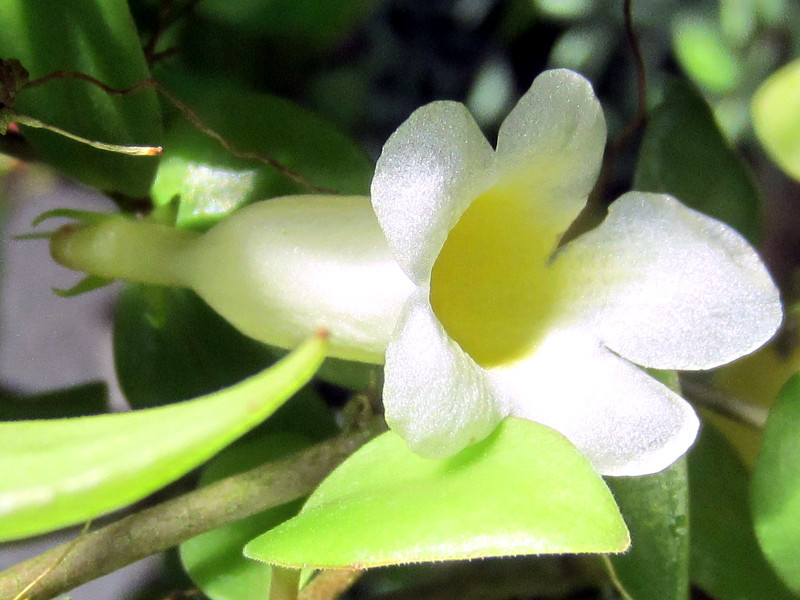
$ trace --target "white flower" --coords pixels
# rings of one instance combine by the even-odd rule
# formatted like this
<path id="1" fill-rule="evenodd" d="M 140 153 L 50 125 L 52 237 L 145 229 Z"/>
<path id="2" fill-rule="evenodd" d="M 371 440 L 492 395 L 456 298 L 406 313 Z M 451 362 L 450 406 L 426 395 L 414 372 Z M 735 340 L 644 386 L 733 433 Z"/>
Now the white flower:
<path id="1" fill-rule="evenodd" d="M 388 424 L 419 454 L 437 458 L 449 456 L 489 434 L 503 417 L 513 415 L 542 423 L 563 433 L 605 475 L 638 475 L 658 472 L 680 457 L 695 439 L 699 422 L 690 405 L 639 367 L 685 370 L 712 368 L 755 350 L 773 335 L 782 318 L 777 290 L 753 249 L 730 227 L 687 208 L 669 196 L 632 192 L 615 201 L 602 225 L 557 249 L 560 238 L 582 209 L 599 170 L 606 136 L 603 114 L 589 83 L 574 72 L 554 69 L 539 76 L 502 125 L 494 151 L 461 103 L 435 102 L 416 111 L 386 142 L 372 185 L 372 204 L 394 257 L 417 288 L 408 299 L 386 352 L 384 397 Z"/>
<path id="2" fill-rule="evenodd" d="M 321 326 L 330 330 L 329 353 L 344 359 L 385 364 L 386 421 L 418 454 L 444 458 L 485 437 L 508 414 L 529 419 L 559 430 L 583 452 L 603 475 L 637 475 L 660 471 L 684 453 L 696 436 L 698 421 L 689 404 L 638 367 L 686 370 L 712 368 L 752 351 L 770 338 L 782 320 L 778 292 L 753 249 L 734 230 L 663 195 L 630 192 L 616 201 L 602 225 L 557 249 L 562 235 L 582 209 L 599 170 L 606 133 L 602 111 L 588 82 L 574 72 L 559 70 L 543 73 L 504 122 L 494 151 L 462 104 L 440 101 L 419 109 L 388 140 L 376 168 L 371 199 L 339 196 L 296 196 L 267 200 L 240 210 L 203 235 L 116 217 L 63 228 L 51 237 L 51 253 L 61 264 L 99 276 L 190 287 L 242 332 L 272 345 L 292 347 Z"/>

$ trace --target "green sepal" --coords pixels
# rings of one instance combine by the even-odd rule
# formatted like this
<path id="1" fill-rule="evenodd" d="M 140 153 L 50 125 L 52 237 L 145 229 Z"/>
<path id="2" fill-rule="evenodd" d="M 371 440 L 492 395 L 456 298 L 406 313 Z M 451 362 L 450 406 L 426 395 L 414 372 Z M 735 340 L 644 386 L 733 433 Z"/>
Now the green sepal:
<path id="1" fill-rule="evenodd" d="M 62 208 L 46 211 L 38 216 L 30 223 L 34 228 L 43 222 L 55 218 L 62 218 L 69 219 L 83 225 L 91 225 L 100 223 L 110 218 L 128 218 L 120 213 L 111 213 Z"/>
<path id="2" fill-rule="evenodd" d="M 96 290 L 109 285 L 114 282 L 112 280 L 92 275 L 89 275 L 70 288 L 64 289 L 52 287 L 51 289 L 53 293 L 61 297 L 67 298 L 76 296 Z"/>

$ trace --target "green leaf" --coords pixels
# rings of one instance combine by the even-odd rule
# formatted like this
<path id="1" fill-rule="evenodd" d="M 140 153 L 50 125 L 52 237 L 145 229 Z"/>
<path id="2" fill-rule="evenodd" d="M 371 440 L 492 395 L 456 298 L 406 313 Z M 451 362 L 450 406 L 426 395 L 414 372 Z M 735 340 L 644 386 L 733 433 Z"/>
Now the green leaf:
<path id="1" fill-rule="evenodd" d="M 131 406 L 137 408 L 157 406 L 191 398 L 234 383 L 266 367 L 275 361 L 276 355 L 270 348 L 242 334 L 221 318 L 190 290 L 131 284 L 123 288 L 116 310 L 114 328 L 114 357 L 120 386 Z"/>
<path id="2" fill-rule="evenodd" d="M 634 185 L 637 190 L 669 193 L 691 207 L 729 224 L 753 243 L 757 243 L 761 232 L 758 194 L 744 165 L 727 143 L 715 122 L 711 110 L 696 90 L 686 83 L 675 80 L 668 85 L 663 102 L 650 115 L 641 148 Z"/>
<path id="3" fill-rule="evenodd" d="M 400 437 L 390 431 L 377 438 L 350 457 L 316 489 L 298 516 L 257 538 L 245 546 L 245 555 L 266 562 L 290 567 L 359 568 L 416 562 L 546 553 L 621 552 L 628 546 L 628 533 L 608 488 L 586 459 L 561 434 L 533 422 L 508 418 L 484 441 L 474 444 L 451 459 L 436 461 L 422 458 L 410 451 Z"/>
<path id="4" fill-rule="evenodd" d="M 800 58 L 790 63 L 774 73 L 763 83 L 754 96 L 752 104 L 752 112 L 754 128 L 757 136 L 775 162 L 787 173 L 800 181 L 800 92 Z"/>
<path id="5" fill-rule="evenodd" d="M 234 85 L 194 79 L 174 72 L 161 74 L 164 83 L 201 118 L 204 124 L 221 135 L 238 150 L 274 158 L 315 186 L 350 194 L 368 194 L 373 167 L 366 155 L 347 137 L 322 118 L 278 97 L 250 92 Z M 310 192 L 273 167 L 257 160 L 239 158 L 183 117 L 175 117 L 166 134 L 165 149 L 152 192 L 155 203 L 163 206 L 177 197 L 180 201 L 177 219 L 178 227 L 206 228 L 236 208 L 248 203 L 276 196 Z"/>
<path id="6" fill-rule="evenodd" d="M 121 292 L 116 309 L 114 327 L 114 360 L 119 384 L 129 404 L 134 408 L 145 408 L 164 405 L 194 397 L 232 384 L 265 368 L 286 354 L 286 350 L 268 346 L 243 335 L 189 290 L 134 284 L 129 284 Z M 362 390 L 368 385 L 375 366 L 327 358 L 316 375 L 325 381 L 351 389 Z M 318 416 L 312 405 L 324 409 L 319 399 L 309 399 L 306 422 L 311 423 Z"/>
<path id="7" fill-rule="evenodd" d="M 690 491 L 691 547 L 691 578 L 693 583 L 718 600 L 789 600 L 794 597 L 780 581 L 765 559 L 757 543 L 750 512 L 748 493 L 749 475 L 736 451 L 721 433 L 705 422 L 696 444 L 688 455 L 688 467 Z"/>
<path id="8" fill-rule="evenodd" d="M 754 523 L 757 537 L 767 558 L 786 583 L 796 592 L 800 592 L 800 560 L 798 556 L 798 541 L 800 537 L 800 375 L 794 375 L 782 389 L 769 415 L 764 431 L 761 452 L 754 468 L 751 495 Z"/>
<path id="9" fill-rule="evenodd" d="M 68 2 L 52 2 L 48 0 L 0 0 L 0 12 L 3 16 L 3 25 L 0 29 L 0 57 L 19 59 L 33 80 L 63 69 L 91 75 L 111 87 L 127 88 L 150 76 L 126 0 L 75 0 Z M 161 136 L 160 113 L 154 90 L 146 89 L 123 96 L 113 97 L 92 84 L 82 81 L 54 80 L 40 86 L 21 90 L 13 106 L 17 111 L 91 140 L 128 145 L 159 145 Z M 135 197 L 146 196 L 158 162 L 155 158 L 130 157 L 91 148 L 48 131 L 24 129 L 25 135 L 43 159 L 70 176 L 100 189 L 120 192 Z"/>
<path id="10" fill-rule="evenodd" d="M 352 390 L 362 391 L 370 385 L 382 380 L 382 368 L 375 365 L 344 360 L 332 357 L 327 357 L 317 374 L 318 378 L 338 386 Z"/>
<path id="11" fill-rule="evenodd" d="M 319 337 L 314 337 L 276 366 L 234 386 L 195 400 L 160 408 L 117 414 L 48 421 L 26 421 L 0 424 L 0 437 L 3 441 L 3 452 L 0 456 L 0 541 L 22 538 L 84 521 L 137 500 L 178 478 L 263 421 L 312 376 L 324 356 L 326 343 Z"/>
<path id="12" fill-rule="evenodd" d="M 743 66 L 738 58 L 726 44 L 716 23 L 696 14 L 686 14 L 678 18 L 673 24 L 672 37 L 676 58 L 686 72 L 695 82 L 711 91 L 718 93 L 732 92 L 739 84 L 743 75 Z"/>
<path id="13" fill-rule="evenodd" d="M 197 11 L 200 16 L 229 25 L 237 30 L 275 36 L 287 44 L 317 48 L 321 48 L 340 41 L 347 32 L 359 22 L 373 3 L 366 0 L 340 0 L 333 2 L 326 0 L 305 0 L 301 2 L 294 0 L 243 0 L 236 2 L 224 0 L 206 0 L 198 6 Z"/>
<path id="14" fill-rule="evenodd" d="M 267 597 L 271 579 L 271 568 L 260 562 L 245 558 L 242 553 L 243 546 L 255 536 L 295 515 L 301 509 L 302 501 L 297 500 L 202 534 L 182 543 L 179 549 L 181 559 L 191 579 L 211 600 L 262 600 Z M 272 434 L 255 439 L 240 441 L 222 452 L 207 465 L 200 478 L 200 485 L 207 485 L 222 478 L 238 473 L 298 451 L 307 446 L 305 438 L 287 434 Z"/>
<path id="15" fill-rule="evenodd" d="M 689 592 L 689 540 L 687 475 L 685 460 L 681 459 L 665 471 L 653 475 L 628 478 L 609 478 L 608 483 L 616 498 L 631 533 L 631 549 L 626 554 L 613 556 L 611 560 L 623 585 L 635 600 L 686 600 Z"/>
<path id="16" fill-rule="evenodd" d="M 28 396 L 8 395 L 4 394 L 0 395 L 0 421 L 7 421 L 37 419 L 46 419 L 72 417 L 100 414 L 107 412 L 107 388 L 105 384 L 100 382 L 95 382 L 64 389 Z"/>

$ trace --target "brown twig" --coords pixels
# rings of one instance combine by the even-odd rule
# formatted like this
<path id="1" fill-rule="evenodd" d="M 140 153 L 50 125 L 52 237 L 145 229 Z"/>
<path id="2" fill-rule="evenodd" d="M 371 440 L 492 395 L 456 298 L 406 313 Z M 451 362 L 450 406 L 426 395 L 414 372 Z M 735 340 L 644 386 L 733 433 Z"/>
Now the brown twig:
<path id="1" fill-rule="evenodd" d="M 615 168 L 620 155 L 629 142 L 638 132 L 646 120 L 647 98 L 647 86 L 645 65 L 638 38 L 633 25 L 632 8 L 632 0 L 624 0 L 624 25 L 626 36 L 632 52 L 635 66 L 637 83 L 637 106 L 636 111 L 615 140 L 609 147 L 607 157 L 603 164 L 597 183 L 591 195 L 591 201 L 596 202 L 602 199 Z"/>
<path id="2" fill-rule="evenodd" d="M 763 431 L 769 412 L 766 408 L 748 403 L 743 400 L 712 386 L 689 374 L 682 374 L 681 379 L 681 390 L 684 396 L 695 404 L 746 426 L 754 431 Z"/>
<path id="3" fill-rule="evenodd" d="M 175 96 L 156 80 L 151 78 L 144 79 L 129 88 L 114 88 L 95 78 L 84 73 L 72 71 L 56 71 L 35 80 L 28 82 L 23 89 L 40 86 L 54 80 L 69 80 L 74 79 L 87 82 L 98 87 L 108 94 L 114 96 L 121 96 L 133 93 L 147 88 L 151 88 L 158 92 L 171 104 L 191 123 L 200 131 L 219 142 L 227 152 L 235 156 L 247 160 L 255 160 L 272 167 L 288 178 L 312 192 L 318 193 L 335 194 L 339 192 L 312 184 L 299 174 L 270 156 L 239 150 L 220 134 L 207 125 L 195 111 Z"/>

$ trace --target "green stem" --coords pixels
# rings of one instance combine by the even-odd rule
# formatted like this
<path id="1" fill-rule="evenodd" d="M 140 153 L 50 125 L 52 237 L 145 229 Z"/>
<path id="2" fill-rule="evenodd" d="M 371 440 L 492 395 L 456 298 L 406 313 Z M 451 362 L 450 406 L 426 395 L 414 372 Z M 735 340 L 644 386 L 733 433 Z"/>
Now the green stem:
<path id="1" fill-rule="evenodd" d="M 163 551 L 199 534 L 285 503 L 310 493 L 327 474 L 353 452 L 385 427 L 377 419 L 366 429 L 353 434 L 340 436 L 318 444 L 291 456 L 224 479 L 124 518 L 80 537 L 67 554 L 63 545 L 0 572 L 0 599 L 12 598 L 31 581 L 47 569 L 48 574 L 39 581 L 26 600 L 46 600 L 153 554 Z"/>
<path id="2" fill-rule="evenodd" d="M 300 592 L 298 596 L 299 600 L 336 600 L 342 596 L 363 574 L 364 570 L 323 570 L 314 577 Z"/>
<path id="3" fill-rule="evenodd" d="M 297 600 L 298 596 L 299 584 L 301 570 L 277 566 L 272 566 L 271 571 L 271 582 L 269 594 L 269 600 Z"/>
<path id="4" fill-rule="evenodd" d="M 50 252 L 55 261 L 63 266 L 107 279 L 124 279 L 141 283 L 182 287 L 188 285 L 183 279 L 180 263 L 185 251 L 201 234 L 185 231 L 158 224 L 135 220 L 115 215 L 94 224 L 79 225 L 75 224 L 67 225 L 52 234 L 50 241 Z"/>
<path id="5" fill-rule="evenodd" d="M 680 386 L 685 397 L 696 405 L 707 409 L 746 426 L 755 431 L 763 431 L 769 412 L 767 408 L 751 404 L 726 392 L 722 389 L 716 388 L 689 374 L 684 374 L 681 378 Z"/>
<path id="6" fill-rule="evenodd" d="M 608 555 L 603 553 L 600 557 L 607 572 L 610 580 L 615 589 L 618 591 L 623 600 L 634 600 L 624 586 L 617 573 Z"/>

